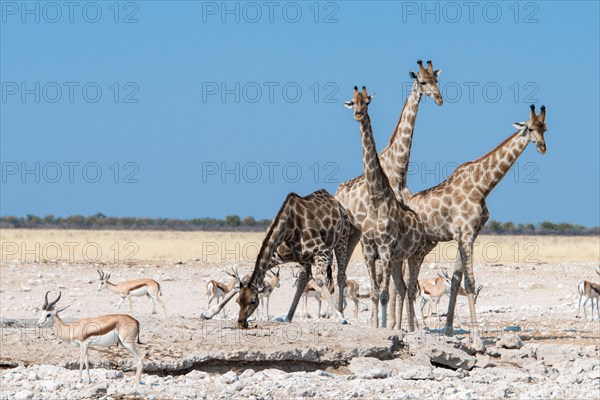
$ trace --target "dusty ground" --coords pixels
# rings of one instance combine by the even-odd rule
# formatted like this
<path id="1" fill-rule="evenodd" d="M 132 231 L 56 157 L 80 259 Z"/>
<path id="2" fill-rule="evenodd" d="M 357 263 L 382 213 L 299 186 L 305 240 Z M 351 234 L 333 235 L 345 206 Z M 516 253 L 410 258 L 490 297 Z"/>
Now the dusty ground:
<path id="1" fill-rule="evenodd" d="M 351 326 L 341 326 L 332 321 L 296 318 L 293 326 L 261 321 L 258 329 L 245 333 L 232 328 L 238 306 L 233 302 L 226 307 L 226 315 L 204 323 L 197 318 L 207 307 L 205 280 L 213 279 L 227 280 L 223 269 L 236 262 L 242 272 L 252 270 L 252 261 L 239 255 L 248 252 L 256 234 L 216 234 L 211 242 L 209 233 L 195 234 L 152 233 L 76 234 L 49 231 L 33 238 L 30 231 L 3 231 L 0 293 L 2 336 L 0 357 L 2 398 L 56 398 L 140 396 L 150 398 L 237 397 L 241 398 L 354 397 L 421 398 L 444 396 L 450 398 L 547 397 L 600 398 L 600 323 L 577 318 L 577 284 L 583 279 L 599 281 L 594 269 L 599 265 L 600 238 L 484 238 L 480 243 L 481 254 L 476 258 L 475 277 L 484 286 L 476 308 L 489 352 L 478 356 L 475 368 L 451 368 L 426 361 L 431 372 L 425 376 L 401 374 L 406 369 L 387 366 L 372 367 L 391 371 L 389 375 L 361 376 L 353 365 L 358 356 L 375 357 L 369 360 L 419 359 L 419 346 L 449 345 L 434 331 L 423 330 L 405 337 L 400 332 L 368 329 L 369 301 L 363 297 L 358 322 L 352 319 L 352 304 L 347 313 Z M 118 296 L 106 291 L 98 292 L 97 266 L 112 273 L 111 282 L 148 276 L 161 282 L 169 316 L 151 315 L 151 304 L 147 298 L 134 298 L 132 315 L 141 321 L 142 348 L 147 354 L 142 387 L 132 385 L 131 358 L 122 348 L 90 350 L 93 386 L 76 384 L 78 349 L 56 341 L 51 331 L 34 329 L 45 290 L 63 291 L 62 305 L 72 305 L 62 315 L 67 320 L 115 312 Z M 128 251 L 126 239 L 138 245 L 137 258 L 87 262 L 77 256 L 86 243 L 95 243 L 107 253 L 113 241 L 122 253 Z M 271 316 L 285 315 L 292 296 L 290 267 L 284 267 L 282 286 L 274 292 L 270 305 Z M 458 347 L 468 342 L 468 309 L 465 299 L 459 299 L 455 328 L 466 330 L 449 344 Z M 361 293 L 368 293 L 368 280 L 365 266 L 355 254 L 347 275 L 361 283 Z M 73 259 L 51 260 L 49 243 L 63 244 L 75 240 Z M 520 350 L 500 349 L 493 343 L 506 332 L 515 332 L 525 343 Z M 420 277 L 435 276 L 437 269 L 452 266 L 439 249 L 439 263 L 425 262 Z M 563 352 L 558 362 L 548 355 L 547 344 Z M 535 250 L 535 263 L 522 260 Z M 316 303 L 309 301 L 309 312 L 316 315 Z M 446 310 L 447 299 L 442 300 L 439 310 Z M 436 317 L 427 324 L 435 329 Z M 119 312 L 129 312 L 126 302 Z M 515 357 L 516 350 L 529 354 Z M 489 252 L 499 249 L 499 257 Z M 217 243 L 217 251 L 210 243 Z"/>

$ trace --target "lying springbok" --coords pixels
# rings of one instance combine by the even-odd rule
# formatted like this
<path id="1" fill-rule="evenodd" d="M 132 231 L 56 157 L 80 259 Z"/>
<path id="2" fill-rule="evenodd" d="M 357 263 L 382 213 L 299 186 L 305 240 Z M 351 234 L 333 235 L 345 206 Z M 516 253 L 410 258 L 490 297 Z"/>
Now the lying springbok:
<path id="1" fill-rule="evenodd" d="M 586 307 L 588 300 L 591 300 L 591 305 L 592 321 L 594 318 L 594 299 L 596 302 L 596 309 L 598 318 L 600 321 L 600 312 L 598 304 L 600 300 L 600 284 L 599 284 L 585 280 L 580 282 L 578 286 L 579 298 L 579 303 L 577 315 L 577 318 L 579 318 L 579 314 L 581 307 L 581 300 L 584 296 L 585 298 L 583 305 L 584 313 L 586 321 L 588 320 L 587 315 Z M 596 274 L 597 272 L 600 276 L 600 270 L 596 270 Z"/>
<path id="2" fill-rule="evenodd" d="M 262 304 L 262 312 L 264 316 L 265 314 L 268 321 L 270 319 L 269 312 L 269 303 L 270 297 L 275 288 L 280 288 L 280 267 L 278 267 L 276 273 L 272 273 L 271 271 L 268 271 L 268 274 L 270 274 L 270 278 L 264 280 L 264 286 L 262 291 L 258 294 L 260 303 Z M 237 282 L 237 279 L 234 275 L 234 278 Z M 265 307 L 266 309 L 266 315 L 265 312 Z"/>
<path id="3" fill-rule="evenodd" d="M 346 280 L 346 284 L 344 290 L 344 304 L 342 309 L 345 309 L 347 304 L 346 299 L 348 296 L 352 300 L 355 306 L 354 313 L 354 318 L 358 320 L 359 304 L 359 300 L 358 295 L 360 287 L 359 283 L 354 280 Z M 314 298 L 318 304 L 318 317 L 321 317 L 321 297 L 318 292 L 307 285 L 302 293 L 303 299 L 301 315 L 305 318 L 307 317 L 307 303 L 309 297 Z M 299 272 L 295 272 L 292 269 L 293 287 L 297 287 L 299 276 Z M 330 281 L 328 287 L 329 291 L 333 294 L 334 290 L 333 281 Z"/>
<path id="4" fill-rule="evenodd" d="M 97 290 L 100 291 L 105 288 L 110 291 L 119 295 L 121 299 L 117 306 L 117 312 L 126 297 L 129 303 L 130 312 L 133 313 L 131 298 L 131 296 L 143 296 L 145 295 L 152 300 L 153 309 L 152 310 L 152 314 L 156 313 L 156 302 L 160 303 L 166 318 L 167 314 L 165 305 L 161 298 L 161 289 L 160 285 L 157 281 L 150 279 L 141 279 L 125 281 L 119 284 L 114 284 L 109 281 L 111 274 L 98 269 L 98 271 L 100 278 L 100 284 Z"/>
<path id="5" fill-rule="evenodd" d="M 438 310 L 439 301 L 444 294 L 450 295 L 451 279 L 445 269 L 442 273 L 438 273 L 438 277 L 429 279 L 419 280 L 419 291 L 421 316 L 424 322 L 424 317 L 423 310 L 426 303 L 430 302 L 434 304 L 438 323 L 440 322 L 440 318 Z M 476 303 L 479 294 L 483 286 L 479 284 L 474 294 L 474 302 Z M 467 292 L 461 285 L 458 290 L 458 295 L 467 297 Z M 428 308 L 427 317 L 430 318 L 431 314 L 431 304 L 428 304 Z"/>
<path id="6" fill-rule="evenodd" d="M 46 292 L 41 315 L 36 325 L 40 327 L 53 326 L 55 332 L 61 340 L 80 346 L 80 357 L 79 382 L 82 382 L 82 370 L 85 363 L 89 385 L 91 381 L 87 351 L 90 346 L 98 346 L 107 347 L 119 343 L 134 356 L 136 371 L 135 383 L 139 384 L 143 367 L 143 359 L 145 354 L 136 347 L 136 343 L 141 344 L 139 340 L 139 322 L 131 316 L 123 314 L 114 314 L 82 319 L 72 322 L 63 322 L 58 314 L 69 306 L 58 309 L 54 307 L 61 297 L 61 291 L 55 301 L 48 302 L 48 296 L 50 292 Z"/>

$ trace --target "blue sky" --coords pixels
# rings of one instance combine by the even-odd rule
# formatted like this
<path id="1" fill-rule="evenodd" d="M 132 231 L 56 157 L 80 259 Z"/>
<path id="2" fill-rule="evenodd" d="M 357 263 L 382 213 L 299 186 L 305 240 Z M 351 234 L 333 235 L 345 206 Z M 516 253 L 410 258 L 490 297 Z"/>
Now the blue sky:
<path id="1" fill-rule="evenodd" d="M 322 187 L 334 193 L 338 184 L 363 172 L 358 125 L 341 103 L 351 97 L 353 85 L 364 85 L 377 94 L 370 111 L 379 150 L 386 146 L 410 88 L 409 71 L 417 69 L 417 59 L 430 60 L 443 71 L 439 81 L 446 101 L 441 108 L 428 99 L 419 107 L 408 184 L 414 192 L 440 183 L 458 164 L 480 157 L 514 132 L 511 122 L 527 120 L 530 103 L 547 105 L 547 153 L 541 156 L 531 145 L 487 200 L 492 219 L 517 222 L 566 221 L 590 226 L 599 225 L 599 2 L 524 2 L 520 3 L 410 2 L 240 2 L 160 1 L 76 3 L 2 2 L 0 70 L 2 83 L 0 156 L 2 163 L 1 215 L 92 214 L 180 218 L 221 217 L 231 214 L 271 219 L 290 190 L 304 195 Z"/>

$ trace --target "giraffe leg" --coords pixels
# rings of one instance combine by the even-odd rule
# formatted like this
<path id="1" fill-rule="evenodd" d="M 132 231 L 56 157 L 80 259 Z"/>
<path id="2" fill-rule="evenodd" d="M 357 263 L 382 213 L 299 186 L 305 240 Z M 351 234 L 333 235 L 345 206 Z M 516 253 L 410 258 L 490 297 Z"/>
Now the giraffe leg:
<path id="1" fill-rule="evenodd" d="M 392 276 L 394 283 L 395 289 L 399 296 L 399 300 L 401 300 L 397 303 L 396 314 L 397 312 L 396 321 L 396 329 L 401 331 L 403 308 L 404 300 L 406 293 L 407 288 L 406 287 L 403 274 L 401 270 L 395 269 L 393 272 Z M 402 266 L 402 263 L 398 264 Z"/>
<path id="2" fill-rule="evenodd" d="M 464 254 L 463 250 L 459 244 L 458 253 L 458 259 L 455 266 L 451 281 L 451 288 L 449 298 L 449 303 L 446 317 L 445 336 L 453 336 L 453 324 L 454 314 L 458 292 L 460 287 L 463 276 Z"/>
<path id="3" fill-rule="evenodd" d="M 388 305 L 389 325 L 390 329 L 396 329 L 397 323 L 397 292 L 395 288 L 395 283 L 394 285 L 395 278 L 390 280 L 389 295 L 390 296 L 389 300 Z M 392 278 L 395 272 L 396 271 L 392 270 Z"/>
<path id="4" fill-rule="evenodd" d="M 387 326 L 387 306 L 389 299 L 389 290 L 391 273 L 393 265 L 392 266 L 391 250 L 384 248 L 380 248 L 381 262 L 381 283 L 380 288 L 379 297 L 381 308 L 381 327 L 386 328 Z"/>
<path id="5" fill-rule="evenodd" d="M 423 258 L 421 255 L 409 258 L 408 263 L 409 278 L 408 283 L 408 305 L 409 331 L 415 331 L 415 313 L 414 306 L 416 299 L 417 286 L 418 282 L 418 277 Z"/>
<path id="6" fill-rule="evenodd" d="M 299 273 L 295 295 L 285 320 L 285 322 L 292 322 L 298 303 L 300 299 L 307 284 L 308 279 L 308 275 L 307 271 L 310 271 L 310 263 L 309 265 L 305 265 L 303 269 L 299 271 Z"/>
<path id="7" fill-rule="evenodd" d="M 343 317 L 344 303 L 344 292 L 347 278 L 346 273 L 347 265 L 348 263 L 347 258 L 348 260 L 346 245 L 345 240 L 343 245 L 338 247 L 335 251 L 337 267 L 337 273 L 338 295 L 338 309 Z"/>
<path id="8" fill-rule="evenodd" d="M 463 261 L 463 265 L 465 274 L 464 279 L 464 284 L 467 295 L 469 305 L 471 321 L 472 343 L 473 346 L 476 350 L 481 351 L 485 350 L 484 344 L 480 336 L 479 326 L 477 321 L 474 295 L 475 291 L 475 281 L 473 271 L 473 241 L 469 240 L 461 243 L 459 241 L 459 249 L 461 253 L 461 258 Z M 452 283 L 452 287 L 454 287 L 454 280 Z M 456 297 L 455 299 L 454 307 L 456 304 Z"/>
<path id="9" fill-rule="evenodd" d="M 320 297 L 328 302 L 330 308 L 335 316 L 339 319 L 342 324 L 347 324 L 347 322 L 340 311 L 335 306 L 333 298 L 327 286 L 327 274 L 328 268 L 331 268 L 332 258 L 332 252 L 325 250 L 317 253 L 315 257 L 315 273 L 312 280 L 308 284 L 319 293 Z M 345 284 L 345 278 L 344 280 L 344 286 Z"/>

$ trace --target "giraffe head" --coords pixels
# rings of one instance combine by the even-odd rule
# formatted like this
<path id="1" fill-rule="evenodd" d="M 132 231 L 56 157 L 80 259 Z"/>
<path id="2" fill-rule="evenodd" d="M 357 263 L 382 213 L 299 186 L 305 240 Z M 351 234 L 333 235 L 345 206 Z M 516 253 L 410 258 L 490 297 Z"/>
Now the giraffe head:
<path id="1" fill-rule="evenodd" d="M 375 95 L 368 95 L 367 90 L 364 85 L 361 92 L 358 91 L 358 87 L 356 85 L 354 88 L 354 94 L 352 100 L 344 102 L 344 106 L 354 111 L 354 116 L 355 120 L 360 121 L 364 118 L 368 111 L 368 106 Z"/>
<path id="2" fill-rule="evenodd" d="M 237 276 L 239 288 L 237 303 L 239 304 L 240 308 L 238 319 L 238 328 L 248 329 L 248 318 L 252 315 L 259 305 L 259 293 L 264 289 L 255 286 L 246 279 L 243 281 Z"/>
<path id="3" fill-rule="evenodd" d="M 546 110 L 545 106 L 542 105 L 541 110 L 539 115 L 536 115 L 535 110 L 535 105 L 530 106 L 531 110 L 529 120 L 525 122 L 518 122 L 513 124 L 513 126 L 520 130 L 521 135 L 527 137 L 529 141 L 535 143 L 539 153 L 544 154 L 546 151 L 546 144 L 544 136 L 547 129 L 545 122 Z"/>
<path id="4" fill-rule="evenodd" d="M 419 66 L 419 71 L 416 73 L 412 71 L 409 72 L 410 77 L 415 81 L 415 87 L 418 92 L 422 94 L 431 97 L 440 107 L 443 103 L 443 98 L 438 87 L 438 78 L 441 73 L 441 69 L 434 70 L 431 60 L 427 61 L 427 68 L 423 68 L 423 62 L 419 59 L 417 62 Z"/>

